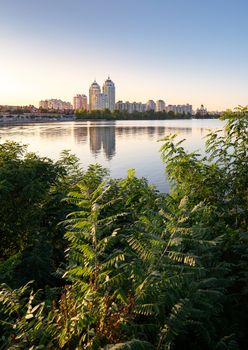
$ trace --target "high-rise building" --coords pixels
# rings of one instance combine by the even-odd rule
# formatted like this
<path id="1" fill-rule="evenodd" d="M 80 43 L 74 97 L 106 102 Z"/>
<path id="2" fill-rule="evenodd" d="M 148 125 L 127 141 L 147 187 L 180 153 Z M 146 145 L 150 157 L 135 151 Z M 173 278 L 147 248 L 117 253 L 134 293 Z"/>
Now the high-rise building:
<path id="1" fill-rule="evenodd" d="M 107 96 L 103 93 L 99 93 L 101 94 L 97 95 L 97 104 L 99 108 L 97 109 L 102 110 L 103 110 L 107 108 Z"/>
<path id="2" fill-rule="evenodd" d="M 115 108 L 115 85 L 112 80 L 111 80 L 109 76 L 108 79 L 104 82 L 103 87 L 103 93 L 106 97 L 105 98 L 105 108 L 109 109 L 112 112 Z"/>
<path id="3" fill-rule="evenodd" d="M 157 100 L 156 103 L 156 112 L 161 112 L 165 110 L 165 102 L 162 100 Z"/>
<path id="4" fill-rule="evenodd" d="M 89 109 L 90 111 L 102 109 L 103 99 L 101 95 L 101 89 L 97 82 L 95 80 L 91 85 L 89 89 Z"/>
<path id="5" fill-rule="evenodd" d="M 146 104 L 146 109 L 147 111 L 151 110 L 155 111 L 156 107 L 156 105 L 154 101 L 152 100 L 148 100 Z"/>
<path id="6" fill-rule="evenodd" d="M 81 109 L 87 110 L 88 109 L 87 102 L 87 96 L 83 94 L 82 95 L 78 94 L 77 95 L 73 97 L 73 106 L 74 110 Z"/>

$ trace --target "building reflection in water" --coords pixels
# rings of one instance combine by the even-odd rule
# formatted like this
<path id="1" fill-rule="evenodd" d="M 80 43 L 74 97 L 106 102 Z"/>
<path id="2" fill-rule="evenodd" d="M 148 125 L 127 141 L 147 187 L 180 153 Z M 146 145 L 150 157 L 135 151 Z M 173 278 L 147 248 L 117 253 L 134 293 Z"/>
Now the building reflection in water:
<path id="1" fill-rule="evenodd" d="M 39 134 L 41 138 L 49 139 L 53 140 L 58 139 L 65 138 L 71 135 L 71 130 L 70 126 L 69 129 L 65 124 L 64 126 L 63 124 L 58 126 L 54 125 L 48 127 L 46 126 L 40 126 L 39 129 L 40 130 Z"/>
<path id="2" fill-rule="evenodd" d="M 179 139 L 187 139 L 184 145 L 187 151 L 199 150 L 200 154 L 204 155 L 204 136 L 214 129 L 222 129 L 224 124 L 219 120 L 189 121 L 174 121 L 169 121 L 93 121 L 84 121 L 60 123 L 45 123 L 21 125 L 1 126 L 0 131 L 0 139 L 1 143 L 7 140 L 11 140 L 24 143 L 29 145 L 29 150 L 51 158 L 57 160 L 62 149 L 71 149 L 73 154 L 76 154 L 84 166 L 95 162 L 96 154 L 100 164 L 109 168 L 113 176 L 118 178 L 124 176 L 126 168 L 132 167 L 137 169 L 137 173 L 148 178 L 150 182 L 156 184 L 160 190 L 164 192 L 169 185 L 164 183 L 164 166 L 160 159 L 160 155 L 158 151 L 161 146 L 157 141 L 162 139 L 169 134 L 177 134 Z"/>
<path id="3" fill-rule="evenodd" d="M 73 129 L 74 139 L 77 144 L 80 143 L 85 143 L 87 142 L 88 134 L 88 127 L 86 126 L 75 126 Z"/>
<path id="4" fill-rule="evenodd" d="M 107 160 L 111 160 L 115 156 L 116 152 L 116 138 L 119 139 L 134 138 L 147 137 L 156 141 L 160 139 L 169 134 L 177 134 L 182 137 L 187 136 L 190 141 L 190 134 L 192 137 L 192 128 L 186 127 L 181 128 L 175 127 L 151 126 L 119 126 L 112 123 L 108 125 L 104 125 L 93 123 L 91 123 L 86 126 L 79 126 L 75 125 L 73 129 L 74 139 L 77 144 L 82 143 L 87 143 L 89 138 L 89 145 L 91 153 L 96 156 L 103 152 Z M 203 131 L 201 128 L 200 132 L 202 135 Z M 195 131 L 199 133 L 199 129 Z"/>
<path id="5" fill-rule="evenodd" d="M 91 152 L 95 155 L 99 154 L 102 148 L 103 150 L 105 155 L 108 160 L 109 160 L 115 155 L 116 147 L 116 143 L 115 126 L 101 126 L 97 127 L 93 126 L 90 126 L 89 128 L 90 148 Z"/>
<path id="6" fill-rule="evenodd" d="M 115 146 L 116 142 L 115 137 L 115 126 L 103 126 L 99 125 L 99 126 L 90 125 L 88 126 L 75 126 L 73 130 L 74 135 L 74 139 L 76 143 L 86 143 L 88 139 L 89 134 L 89 144 L 92 155 L 98 155 L 102 149 L 107 159 L 110 160 L 115 154 Z"/>
<path id="7" fill-rule="evenodd" d="M 192 132 L 192 128 L 185 128 L 169 127 L 165 127 L 157 126 L 155 127 L 151 126 L 145 127 L 134 126 L 130 127 L 117 127 L 116 131 L 118 137 L 125 136 L 132 136 L 130 137 L 139 136 L 148 136 L 149 138 L 153 138 L 157 139 L 157 138 L 165 135 L 177 133 L 178 134 L 191 134 Z"/>

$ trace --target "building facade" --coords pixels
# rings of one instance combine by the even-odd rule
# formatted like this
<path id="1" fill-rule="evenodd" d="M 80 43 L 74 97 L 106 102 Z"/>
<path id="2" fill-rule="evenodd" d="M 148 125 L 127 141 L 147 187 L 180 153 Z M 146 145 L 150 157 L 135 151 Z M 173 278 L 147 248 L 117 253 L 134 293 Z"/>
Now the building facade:
<path id="1" fill-rule="evenodd" d="M 115 108 L 115 85 L 112 80 L 111 80 L 109 76 L 108 79 L 104 82 L 103 87 L 103 94 L 105 95 L 104 100 L 105 98 L 105 108 L 109 109 L 112 112 Z"/>
<path id="2" fill-rule="evenodd" d="M 98 108 L 99 110 L 103 110 L 107 108 L 107 95 L 103 94 L 105 93 L 100 93 L 97 97 L 97 104 L 99 108 Z"/>
<path id="3" fill-rule="evenodd" d="M 162 100 L 157 100 L 156 103 L 156 112 L 161 112 L 165 111 L 165 102 Z"/>
<path id="4" fill-rule="evenodd" d="M 48 100 L 43 100 L 39 102 L 39 107 L 44 109 L 53 110 L 70 110 L 74 108 L 70 102 L 63 101 L 59 99 L 46 99 Z"/>
<path id="5" fill-rule="evenodd" d="M 201 107 L 196 110 L 196 114 L 198 114 L 202 116 L 204 116 L 208 114 L 207 108 L 205 108 L 203 104 L 200 106 Z"/>
<path id="6" fill-rule="evenodd" d="M 115 104 L 115 109 L 121 112 L 126 111 L 129 113 L 138 112 L 145 112 L 146 110 L 146 104 L 140 103 L 142 102 L 133 102 L 125 101 L 127 102 L 119 101 Z"/>
<path id="7" fill-rule="evenodd" d="M 146 111 L 151 111 L 151 110 L 155 111 L 156 109 L 156 103 L 152 100 L 148 100 L 146 104 Z"/>
<path id="8" fill-rule="evenodd" d="M 166 112 L 174 112 L 176 114 L 193 114 L 193 110 L 192 105 L 188 104 L 184 105 L 169 105 L 165 107 Z"/>
<path id="9" fill-rule="evenodd" d="M 73 97 L 73 109 L 76 110 L 81 109 L 88 110 L 88 107 L 87 96 L 83 94 L 81 95 L 82 94 L 77 94 L 77 95 Z"/>
<path id="10" fill-rule="evenodd" d="M 101 110 L 108 109 L 112 112 L 115 108 L 115 85 L 112 80 L 109 78 L 104 82 L 102 92 L 98 83 L 95 80 L 91 85 L 89 91 L 89 109 L 90 111 L 97 110 Z"/>
<path id="11" fill-rule="evenodd" d="M 89 111 L 98 110 L 102 109 L 102 104 L 101 89 L 97 82 L 95 80 L 91 85 L 89 89 Z"/>

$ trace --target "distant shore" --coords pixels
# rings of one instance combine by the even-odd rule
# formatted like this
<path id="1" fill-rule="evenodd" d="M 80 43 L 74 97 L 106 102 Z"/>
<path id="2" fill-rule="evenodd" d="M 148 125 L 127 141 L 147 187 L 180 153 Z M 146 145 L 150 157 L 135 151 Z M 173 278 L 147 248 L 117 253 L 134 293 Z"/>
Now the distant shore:
<path id="1" fill-rule="evenodd" d="M 175 116 L 168 118 L 163 119 L 155 118 L 114 118 L 116 119 L 110 118 L 77 118 L 74 114 L 69 116 L 42 116 L 44 117 L 36 116 L 31 116 L 27 117 L 23 116 L 0 116 L 0 125 L 13 124 L 27 124 L 34 123 L 67 122 L 76 121 L 80 122 L 84 121 L 86 122 L 91 121 L 89 122 L 96 121 L 94 122 L 105 121 L 117 121 L 122 120 L 124 121 L 145 120 L 149 121 L 154 120 L 179 120 L 184 119 L 182 120 L 189 119 L 187 120 L 194 119 L 218 119 L 219 116 L 204 116 L 195 118 L 194 116 L 189 116 L 182 118 L 182 116 Z"/>
<path id="2" fill-rule="evenodd" d="M 75 121 L 76 119 L 75 115 L 71 115 L 67 116 L 63 115 L 49 116 L 38 116 L 34 115 L 30 116 L 21 116 L 23 115 L 17 116 L 13 116 L 9 115 L 11 116 L 0 116 L 0 125 L 3 124 L 21 124 L 38 123 L 57 122 Z"/>

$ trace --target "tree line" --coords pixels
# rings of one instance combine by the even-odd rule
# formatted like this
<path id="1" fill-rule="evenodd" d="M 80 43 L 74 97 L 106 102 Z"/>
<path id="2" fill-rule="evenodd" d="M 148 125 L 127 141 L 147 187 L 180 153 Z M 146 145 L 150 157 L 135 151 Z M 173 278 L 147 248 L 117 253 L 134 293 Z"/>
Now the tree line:
<path id="1" fill-rule="evenodd" d="M 109 109 L 88 111 L 84 109 L 80 109 L 75 111 L 75 115 L 77 120 L 89 120 L 93 119 L 100 120 L 102 119 L 107 120 L 158 120 L 181 119 L 190 119 L 193 117 L 197 119 L 203 119 L 201 118 L 210 119 L 214 119 L 219 118 L 219 115 L 207 114 L 203 116 L 199 114 L 193 115 L 189 113 L 176 113 L 172 111 L 167 112 L 165 111 L 157 112 L 150 110 L 143 112 L 133 111 L 135 112 L 129 113 L 128 111 L 124 111 L 114 110 L 112 113 Z"/>

